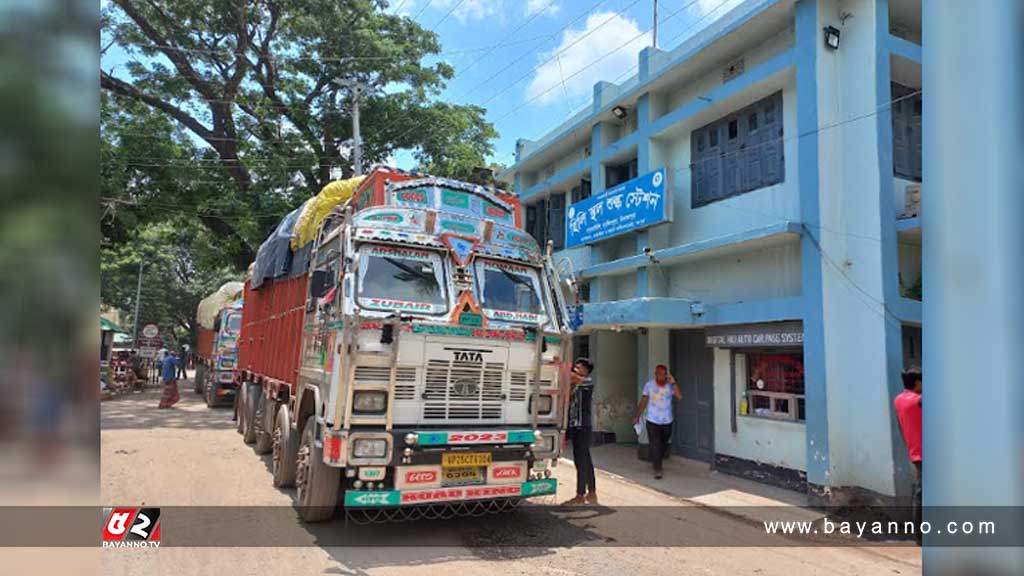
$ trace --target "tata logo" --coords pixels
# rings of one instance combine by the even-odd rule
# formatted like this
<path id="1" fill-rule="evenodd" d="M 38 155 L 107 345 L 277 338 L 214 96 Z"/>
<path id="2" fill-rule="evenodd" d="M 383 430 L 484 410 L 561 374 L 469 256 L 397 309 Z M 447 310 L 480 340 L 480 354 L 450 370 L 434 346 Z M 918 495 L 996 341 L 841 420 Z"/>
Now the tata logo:
<path id="1" fill-rule="evenodd" d="M 459 397 L 476 397 L 478 394 L 478 383 L 472 379 L 459 379 L 452 383 L 452 395 Z"/>
<path id="2" fill-rule="evenodd" d="M 479 363 L 483 363 L 483 356 L 481 352 L 477 351 L 454 351 L 454 359 L 456 362 Z"/>
<path id="3" fill-rule="evenodd" d="M 408 484 L 422 484 L 435 482 L 437 478 L 437 471 L 427 470 L 425 471 L 415 471 L 407 472 L 405 476 L 405 482 Z"/>

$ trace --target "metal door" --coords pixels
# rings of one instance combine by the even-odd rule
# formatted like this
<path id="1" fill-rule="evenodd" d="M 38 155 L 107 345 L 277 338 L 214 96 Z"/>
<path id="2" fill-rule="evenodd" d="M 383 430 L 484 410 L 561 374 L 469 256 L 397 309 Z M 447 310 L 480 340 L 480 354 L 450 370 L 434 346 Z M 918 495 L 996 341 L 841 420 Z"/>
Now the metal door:
<path id="1" fill-rule="evenodd" d="M 713 372 L 713 350 L 706 346 L 704 330 L 686 330 L 670 332 L 670 369 L 682 389 L 683 399 L 675 401 L 675 408 L 672 444 L 672 452 L 685 457 L 710 462 L 714 453 Z"/>

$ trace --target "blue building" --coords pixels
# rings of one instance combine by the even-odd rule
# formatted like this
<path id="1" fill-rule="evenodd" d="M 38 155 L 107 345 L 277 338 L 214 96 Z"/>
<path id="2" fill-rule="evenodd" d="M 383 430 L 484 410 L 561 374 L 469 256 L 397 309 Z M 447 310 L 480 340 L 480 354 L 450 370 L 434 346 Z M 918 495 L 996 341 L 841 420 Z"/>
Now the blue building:
<path id="1" fill-rule="evenodd" d="M 904 366 L 921 363 L 921 227 L 917 216 L 921 192 L 921 0 L 747 0 L 677 48 L 642 50 L 637 75 L 621 84 L 597 82 L 592 105 L 537 141 L 519 140 L 515 164 L 501 176 L 512 181 L 524 205 L 528 230 L 540 241 L 554 243 L 556 265 L 577 280 L 583 320 L 576 348 L 597 361 L 595 411 L 598 428 L 628 442 L 635 439 L 631 424 L 641 386 L 657 364 L 667 364 L 683 386 L 673 439 L 674 453 L 706 461 L 717 469 L 800 489 L 830 502 L 883 501 L 908 495 L 912 474 L 891 406 Z M 664 170 L 664 222 L 639 228 L 625 225 L 576 247 L 577 233 L 567 233 L 567 215 L 610 200 L 609 191 L 645 189 L 656 170 Z"/>

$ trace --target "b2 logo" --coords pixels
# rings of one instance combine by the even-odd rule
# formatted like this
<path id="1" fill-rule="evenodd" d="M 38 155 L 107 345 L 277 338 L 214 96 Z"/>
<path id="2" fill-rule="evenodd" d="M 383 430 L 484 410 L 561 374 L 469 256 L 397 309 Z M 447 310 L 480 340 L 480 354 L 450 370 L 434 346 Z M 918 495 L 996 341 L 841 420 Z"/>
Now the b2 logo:
<path id="1" fill-rule="evenodd" d="M 158 547 L 160 540 L 160 508 L 149 508 L 119 507 L 106 509 L 103 531 L 103 541 L 104 547 L 133 547 L 138 545 L 149 546 L 149 543 L 155 543 Z M 136 543 L 135 546 L 127 543 Z"/>

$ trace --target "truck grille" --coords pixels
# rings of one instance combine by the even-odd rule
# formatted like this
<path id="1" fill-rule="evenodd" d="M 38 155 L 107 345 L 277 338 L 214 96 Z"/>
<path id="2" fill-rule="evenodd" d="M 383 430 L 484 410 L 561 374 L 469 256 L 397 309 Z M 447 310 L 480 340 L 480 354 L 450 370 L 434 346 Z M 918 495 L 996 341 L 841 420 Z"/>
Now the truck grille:
<path id="1" fill-rule="evenodd" d="M 501 363 L 487 362 L 483 363 L 437 360 L 430 360 L 427 365 L 423 396 L 423 420 L 501 420 L 503 416 L 503 396 L 502 383 L 505 366 Z"/>
<path id="2" fill-rule="evenodd" d="M 395 400 L 415 400 L 416 376 L 416 367 L 398 367 L 396 371 Z M 362 365 L 355 368 L 355 381 L 357 385 L 388 385 L 390 369 L 386 366 L 368 366 Z"/>

